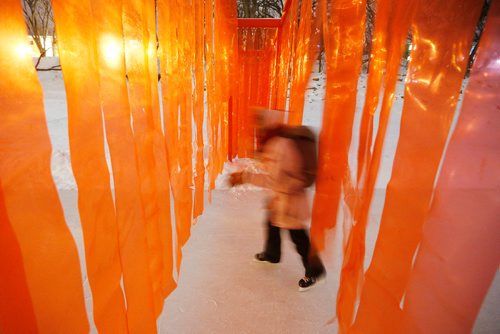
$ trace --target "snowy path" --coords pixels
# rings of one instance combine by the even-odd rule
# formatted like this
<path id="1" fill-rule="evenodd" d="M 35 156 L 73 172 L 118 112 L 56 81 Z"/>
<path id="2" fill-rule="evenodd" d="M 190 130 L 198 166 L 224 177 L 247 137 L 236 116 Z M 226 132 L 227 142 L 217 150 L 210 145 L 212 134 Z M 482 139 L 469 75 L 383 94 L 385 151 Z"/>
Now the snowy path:
<path id="1" fill-rule="evenodd" d="M 235 192 L 229 191 L 215 191 L 213 202 L 206 212 L 192 230 L 192 236 L 184 250 L 184 255 L 179 285 L 166 301 L 164 311 L 158 322 L 159 332 L 184 333 L 330 333 L 336 331 L 335 325 L 326 325 L 327 321 L 333 317 L 337 282 L 337 275 L 328 275 L 326 282 L 306 292 L 298 292 L 297 282 L 303 275 L 303 267 L 287 233 L 282 230 L 282 262 L 277 265 L 263 264 L 252 261 L 252 255 L 261 250 L 263 243 L 263 231 L 264 211 L 261 204 L 264 194 L 260 191 Z M 331 259 L 327 259 L 327 270 L 332 273 L 338 271 Z"/>
<path id="2" fill-rule="evenodd" d="M 340 246 L 341 241 L 339 232 L 330 236 L 330 249 L 321 256 L 329 272 L 325 282 L 306 292 L 297 292 L 297 282 L 303 273 L 302 264 L 287 233 L 282 230 L 282 262 L 278 265 L 263 264 L 252 261 L 253 254 L 261 250 L 263 243 L 263 225 L 265 212 L 262 207 L 263 191 L 236 191 L 220 190 L 213 193 L 213 202 L 192 229 L 192 235 L 185 248 L 179 284 L 176 290 L 166 299 L 163 312 L 158 321 L 158 333 L 270 333 L 268 334 L 337 333 L 337 323 L 327 324 L 334 316 L 341 260 Z M 500 333 L 500 277 L 498 273 L 476 321 L 473 333 L 480 334 Z M 375 197 L 374 208 L 367 234 L 367 253 L 366 266 L 372 255 L 377 226 L 374 221 L 382 207 L 383 192 Z"/>

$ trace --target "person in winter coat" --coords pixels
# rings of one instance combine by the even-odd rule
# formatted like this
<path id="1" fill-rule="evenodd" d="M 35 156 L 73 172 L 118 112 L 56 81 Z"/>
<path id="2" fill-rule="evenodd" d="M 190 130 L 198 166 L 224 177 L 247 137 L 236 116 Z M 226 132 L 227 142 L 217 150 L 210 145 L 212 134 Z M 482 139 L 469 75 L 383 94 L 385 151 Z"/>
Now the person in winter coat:
<path id="1" fill-rule="evenodd" d="M 306 228 L 306 224 L 311 216 L 303 173 L 304 162 L 302 156 L 293 139 L 280 135 L 287 127 L 281 123 L 282 116 L 279 111 L 273 110 L 257 109 L 255 120 L 258 138 L 259 149 L 264 171 L 261 173 L 239 172 L 231 174 L 230 181 L 233 186 L 244 183 L 248 183 L 272 190 L 267 204 L 268 214 L 266 225 L 267 235 L 264 251 L 255 255 L 255 260 L 260 262 L 279 263 L 281 255 L 281 241 L 280 230 L 285 229 L 289 231 L 291 238 L 302 260 L 305 270 L 305 276 L 298 282 L 300 291 L 306 291 L 326 275 L 325 269 L 318 255 L 312 248 Z"/>

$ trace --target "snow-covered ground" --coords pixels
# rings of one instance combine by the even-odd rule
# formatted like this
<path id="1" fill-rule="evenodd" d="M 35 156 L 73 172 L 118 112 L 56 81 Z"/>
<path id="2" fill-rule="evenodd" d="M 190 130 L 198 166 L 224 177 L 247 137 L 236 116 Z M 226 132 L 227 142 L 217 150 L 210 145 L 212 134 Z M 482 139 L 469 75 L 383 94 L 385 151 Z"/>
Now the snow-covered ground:
<path id="1" fill-rule="evenodd" d="M 283 262 L 275 266 L 259 264 L 252 261 L 253 254 L 261 250 L 263 242 L 263 229 L 264 210 L 262 206 L 263 191 L 250 187 L 231 189 L 227 186 L 227 173 L 241 166 L 245 161 L 226 165 L 225 172 L 217 181 L 217 189 L 213 194 L 213 203 L 207 204 L 205 213 L 192 228 L 192 236 L 183 250 L 183 260 L 178 288 L 166 299 L 163 312 L 158 320 L 158 330 L 162 333 L 336 333 L 336 325 L 333 320 L 341 260 L 342 228 L 330 232 L 331 247 L 322 256 L 327 268 L 328 274 L 325 284 L 305 293 L 297 292 L 297 282 L 303 274 L 302 265 L 287 235 L 283 234 Z M 66 98 L 61 72 L 38 72 L 44 90 L 46 115 L 53 147 L 52 172 L 60 195 L 68 225 L 76 241 L 81 261 L 87 310 L 92 324 L 92 298 L 86 274 L 82 234 L 77 206 L 77 191 L 70 164 Z M 373 201 L 367 233 L 367 254 L 365 262 L 366 267 L 372 256 L 380 215 L 383 208 L 386 186 L 391 174 L 391 168 L 399 134 L 399 125 L 403 101 L 403 90 L 404 76 L 401 75 L 385 143 L 380 173 Z M 473 333 L 500 333 L 500 278 L 498 273 L 477 319 Z M 325 78 L 323 74 L 314 73 L 307 92 L 304 123 L 318 130 L 321 126 Z M 366 86 L 366 76 L 360 76 L 357 108 L 353 129 L 353 139 L 349 159 L 352 169 L 356 163 L 357 136 Z M 55 60 L 47 59 L 44 67 L 50 67 Z"/>

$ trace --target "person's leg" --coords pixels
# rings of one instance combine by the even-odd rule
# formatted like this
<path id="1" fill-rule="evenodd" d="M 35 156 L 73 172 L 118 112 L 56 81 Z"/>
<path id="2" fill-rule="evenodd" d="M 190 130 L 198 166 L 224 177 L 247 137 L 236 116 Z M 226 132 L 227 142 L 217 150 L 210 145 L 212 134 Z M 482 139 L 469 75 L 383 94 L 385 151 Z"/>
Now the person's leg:
<path id="1" fill-rule="evenodd" d="M 257 254 L 257 259 L 263 261 L 267 260 L 270 262 L 274 262 L 276 263 L 280 261 L 281 253 L 281 245 L 280 228 L 272 225 L 270 221 L 267 221 L 266 228 L 266 240 L 264 248 L 264 252 Z"/>
<path id="2" fill-rule="evenodd" d="M 302 229 L 298 230 L 290 230 L 290 235 L 292 240 L 295 245 L 297 251 L 301 257 L 303 264 L 305 268 L 305 277 L 319 277 L 325 273 L 325 269 L 319 257 L 315 252 L 311 252 L 311 246 L 308 235 L 306 231 Z"/>

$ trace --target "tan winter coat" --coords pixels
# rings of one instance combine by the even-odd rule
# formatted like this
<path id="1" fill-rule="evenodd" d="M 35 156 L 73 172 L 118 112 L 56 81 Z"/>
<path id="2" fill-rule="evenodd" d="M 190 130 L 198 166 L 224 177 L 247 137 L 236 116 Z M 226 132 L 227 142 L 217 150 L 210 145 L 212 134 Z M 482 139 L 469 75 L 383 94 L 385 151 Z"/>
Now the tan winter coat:
<path id="1" fill-rule="evenodd" d="M 271 224 L 281 228 L 290 229 L 302 229 L 306 227 L 306 223 L 310 217 L 310 212 L 306 190 L 304 188 L 304 183 L 301 178 L 302 174 L 302 159 L 300 153 L 293 140 L 278 136 L 271 139 L 264 145 L 262 154 L 263 174 L 257 174 L 244 172 L 242 176 L 243 182 L 252 184 L 270 189 L 272 193 L 271 197 L 268 203 L 268 208 L 270 212 Z"/>

